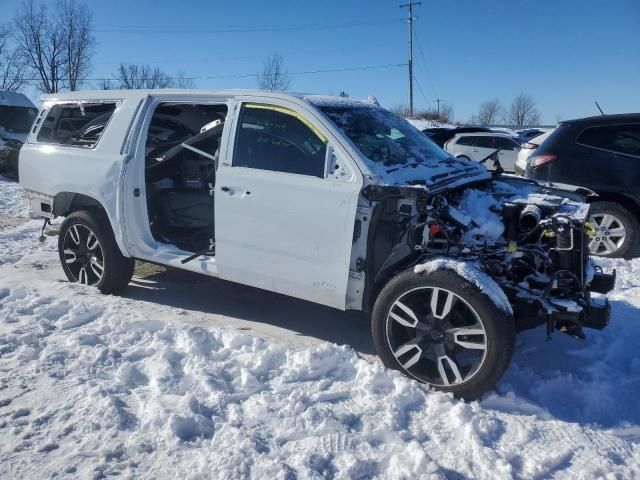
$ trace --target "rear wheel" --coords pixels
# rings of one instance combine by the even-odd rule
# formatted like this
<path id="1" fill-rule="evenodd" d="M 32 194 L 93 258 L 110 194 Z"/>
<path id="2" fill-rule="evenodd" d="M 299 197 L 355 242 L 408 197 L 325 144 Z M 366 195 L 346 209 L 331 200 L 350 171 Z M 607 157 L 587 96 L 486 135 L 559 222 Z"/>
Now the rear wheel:
<path id="1" fill-rule="evenodd" d="M 515 326 L 512 318 L 497 306 L 485 293 L 453 271 L 442 270 L 437 272 L 416 274 L 412 270 L 401 273 L 390 281 L 381 292 L 374 307 L 372 318 L 372 333 L 377 352 L 386 366 L 400 371 L 408 376 L 442 391 L 453 392 L 455 396 L 470 400 L 476 399 L 489 390 L 493 388 L 509 364 L 515 345 Z"/>
<path id="2" fill-rule="evenodd" d="M 106 216 L 97 212 L 79 211 L 68 216 L 60 229 L 58 244 L 60 260 L 65 274 L 70 281 L 96 287 L 102 292 L 107 294 L 119 292 L 127 286 L 133 274 L 134 260 L 123 256 L 118 247 Z"/>
<path id="3" fill-rule="evenodd" d="M 637 218 L 625 208 L 614 202 L 603 201 L 592 203 L 590 210 L 590 219 L 594 227 L 594 236 L 590 239 L 589 247 L 591 254 L 606 257 L 623 257 L 628 258 L 633 256 L 640 228 Z"/>

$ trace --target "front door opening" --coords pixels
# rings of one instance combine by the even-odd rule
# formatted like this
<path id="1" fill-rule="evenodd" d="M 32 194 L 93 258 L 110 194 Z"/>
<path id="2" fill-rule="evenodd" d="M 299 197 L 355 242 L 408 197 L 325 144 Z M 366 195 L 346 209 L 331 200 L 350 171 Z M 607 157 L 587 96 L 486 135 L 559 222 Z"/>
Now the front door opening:
<path id="1" fill-rule="evenodd" d="M 147 206 L 151 231 L 156 241 L 175 245 L 182 250 L 193 252 L 213 252 L 215 244 L 214 213 L 214 189 L 223 128 L 227 112 L 227 105 L 162 103 L 156 109 L 151 120 L 146 142 L 145 155 L 145 179 Z"/>

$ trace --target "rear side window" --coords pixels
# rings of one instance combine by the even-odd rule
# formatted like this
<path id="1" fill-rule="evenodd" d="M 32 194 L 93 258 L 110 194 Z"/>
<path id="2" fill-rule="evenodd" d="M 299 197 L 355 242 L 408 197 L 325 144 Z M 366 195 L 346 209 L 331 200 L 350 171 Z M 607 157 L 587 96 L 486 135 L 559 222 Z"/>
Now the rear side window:
<path id="1" fill-rule="evenodd" d="M 463 136 L 458 139 L 456 143 L 459 145 L 468 146 L 473 146 L 475 137 L 471 136 Z"/>
<path id="2" fill-rule="evenodd" d="M 584 130 L 577 139 L 577 143 L 618 153 L 636 156 L 640 157 L 640 124 L 628 124 L 626 125 L 615 125 L 595 127 L 591 127 Z"/>
<path id="3" fill-rule="evenodd" d="M 494 148 L 493 145 L 493 137 L 489 136 L 477 136 L 476 139 L 475 146 L 483 148 Z"/>
<path id="4" fill-rule="evenodd" d="M 63 104 L 55 105 L 49 110 L 41 121 L 41 126 L 37 138 L 37 142 L 89 148 L 95 148 L 102 134 L 113 114 L 117 105 L 115 101 L 110 103 L 88 104 Z"/>
<path id="5" fill-rule="evenodd" d="M 242 109 L 235 147 L 233 166 L 283 172 L 324 178 L 326 149 L 326 138 L 295 111 L 280 107 L 257 104 L 245 104 Z"/>
<path id="6" fill-rule="evenodd" d="M 508 138 L 500 137 L 495 137 L 494 140 L 494 144 L 493 148 L 499 148 L 505 151 L 514 151 L 516 148 L 516 143 L 512 140 Z"/>

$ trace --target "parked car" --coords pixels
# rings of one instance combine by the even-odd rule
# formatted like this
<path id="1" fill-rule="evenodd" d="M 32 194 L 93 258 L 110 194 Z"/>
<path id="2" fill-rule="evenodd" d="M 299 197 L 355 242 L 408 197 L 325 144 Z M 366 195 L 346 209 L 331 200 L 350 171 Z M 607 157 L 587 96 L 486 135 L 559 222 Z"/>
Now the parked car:
<path id="1" fill-rule="evenodd" d="M 432 127 L 423 130 L 423 133 L 427 134 L 438 146 L 443 147 L 445 143 L 451 139 L 457 134 L 461 133 L 480 132 L 492 132 L 488 127 L 460 127 L 454 128 Z"/>
<path id="2" fill-rule="evenodd" d="M 528 141 L 545 133 L 544 131 L 536 128 L 528 128 L 530 129 L 525 129 L 517 132 L 517 142 L 524 143 Z"/>
<path id="3" fill-rule="evenodd" d="M 517 177 L 500 176 L 498 183 L 482 165 L 452 158 L 406 121 L 373 104 L 348 99 L 258 91 L 134 90 L 62 93 L 45 97 L 45 105 L 20 155 L 20 179 L 33 210 L 46 219 L 65 217 L 58 235 L 58 254 L 68 281 L 94 286 L 105 293 L 118 293 L 131 281 L 135 258 L 192 271 L 342 309 L 370 312 L 373 341 L 384 364 L 417 380 L 468 399 L 476 398 L 494 386 L 508 365 L 515 346 L 515 331 L 542 324 L 584 339 L 583 327 L 603 328 L 609 320 L 609 303 L 590 299 L 589 291 L 606 292 L 613 288 L 614 278 L 591 265 L 586 245 L 588 207 L 576 191 L 554 189 Z"/>
<path id="4" fill-rule="evenodd" d="M 37 110 L 31 101 L 23 94 L 15 92 L 5 91 L 0 91 L 0 174 L 17 179 L 18 173 L 18 165 L 19 151 L 26 140 L 29 130 L 37 114 Z"/>
<path id="5" fill-rule="evenodd" d="M 444 149 L 455 157 L 468 161 L 473 161 L 477 162 L 486 158 L 494 152 L 498 150 L 498 156 L 501 165 L 505 171 L 510 172 L 514 171 L 518 153 L 520 150 L 520 145 L 514 138 L 507 134 L 493 133 L 465 133 L 458 134 L 452 139 L 446 143 Z M 495 165 L 489 160 L 486 167 L 493 169 Z"/>
<path id="6" fill-rule="evenodd" d="M 534 153 L 536 148 L 546 140 L 551 134 L 553 131 L 553 130 L 543 133 L 537 136 L 522 144 L 518 155 L 515 167 L 515 173 L 518 175 L 524 176 L 525 174 L 528 158 Z"/>
<path id="7" fill-rule="evenodd" d="M 601 116 L 565 121 L 540 145 L 529 159 L 526 170 L 526 177 L 540 180 L 584 186 L 597 193 L 598 197 L 591 202 L 591 217 L 596 233 L 589 243 L 591 254 L 612 257 L 629 257 L 637 255 L 640 237 L 640 114 L 622 114 Z"/>

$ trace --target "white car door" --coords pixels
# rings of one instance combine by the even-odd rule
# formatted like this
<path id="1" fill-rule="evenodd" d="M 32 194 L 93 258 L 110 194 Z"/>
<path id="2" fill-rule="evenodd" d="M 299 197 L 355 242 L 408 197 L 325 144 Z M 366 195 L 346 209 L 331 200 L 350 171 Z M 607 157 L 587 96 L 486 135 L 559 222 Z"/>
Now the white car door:
<path id="1" fill-rule="evenodd" d="M 517 142 L 509 138 L 503 137 L 495 137 L 495 141 L 494 145 L 496 149 L 501 147 L 501 149 L 498 153 L 500 163 L 504 170 L 508 172 L 512 172 L 515 170 L 515 166 L 520 148 Z"/>
<path id="2" fill-rule="evenodd" d="M 479 162 L 485 158 L 492 153 L 495 149 L 493 145 L 493 137 L 479 135 L 474 137 L 473 144 L 470 149 L 470 156 L 471 160 Z M 485 162 L 485 165 L 490 168 L 491 166 L 491 162 Z"/>
<path id="3" fill-rule="evenodd" d="M 218 169 L 215 190 L 216 264 L 221 278 L 344 309 L 357 201 L 362 185 L 362 176 L 352 160 L 312 110 L 271 99 L 262 103 L 246 102 L 235 109 L 233 135 L 224 158 Z"/>

